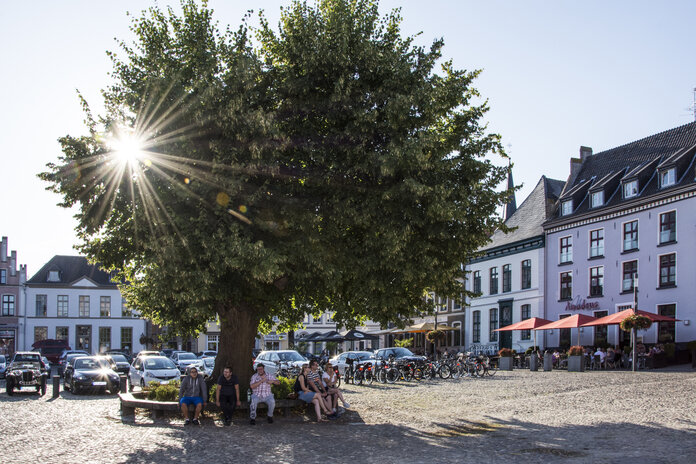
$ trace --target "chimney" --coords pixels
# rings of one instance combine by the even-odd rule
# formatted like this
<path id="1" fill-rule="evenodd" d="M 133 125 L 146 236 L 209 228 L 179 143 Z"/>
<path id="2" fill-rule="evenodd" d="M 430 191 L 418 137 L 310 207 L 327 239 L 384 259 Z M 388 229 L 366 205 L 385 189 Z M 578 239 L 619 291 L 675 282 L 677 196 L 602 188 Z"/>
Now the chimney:
<path id="1" fill-rule="evenodd" d="M 19 281 L 21 285 L 22 284 L 26 282 L 27 274 L 27 265 L 25 264 L 21 265 L 20 266 L 20 272 L 19 270 L 20 277 Z"/>
<path id="2" fill-rule="evenodd" d="M 2 239 L 0 250 L 0 261 L 5 262 L 7 261 L 8 238 L 8 237 L 4 236 Z"/>
<path id="3" fill-rule="evenodd" d="M 581 146 L 579 151 L 580 153 L 580 158 L 582 162 L 583 162 L 593 154 L 593 151 L 591 147 L 589 147 Z"/>
<path id="4" fill-rule="evenodd" d="M 16 265 L 16 251 L 12 251 L 11 253 L 10 264 L 10 275 L 12 276 L 16 276 L 17 272 Z"/>

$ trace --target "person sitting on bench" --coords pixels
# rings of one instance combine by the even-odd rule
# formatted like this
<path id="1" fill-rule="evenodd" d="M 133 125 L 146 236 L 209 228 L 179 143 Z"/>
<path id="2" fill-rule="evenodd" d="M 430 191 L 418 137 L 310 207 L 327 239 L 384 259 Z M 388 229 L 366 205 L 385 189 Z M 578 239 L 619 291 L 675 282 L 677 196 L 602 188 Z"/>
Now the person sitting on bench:
<path id="1" fill-rule="evenodd" d="M 189 425 L 192 423 L 195 425 L 200 425 L 199 418 L 201 411 L 205 407 L 207 398 L 206 384 L 203 377 L 199 376 L 196 367 L 191 367 L 188 376 L 184 377 L 180 386 L 180 407 L 185 419 L 184 425 Z M 193 421 L 190 420 L 188 408 L 189 405 L 194 405 L 195 409 Z"/>

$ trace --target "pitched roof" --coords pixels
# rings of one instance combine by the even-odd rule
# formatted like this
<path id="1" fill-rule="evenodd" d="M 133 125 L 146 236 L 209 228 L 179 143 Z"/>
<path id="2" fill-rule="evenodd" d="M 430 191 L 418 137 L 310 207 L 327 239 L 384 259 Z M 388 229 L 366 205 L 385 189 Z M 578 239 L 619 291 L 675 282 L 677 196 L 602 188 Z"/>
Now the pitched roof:
<path id="1" fill-rule="evenodd" d="M 27 281 L 27 284 L 39 284 L 43 286 L 64 286 L 75 282 L 82 278 L 88 278 L 99 286 L 117 287 L 116 283 L 111 282 L 110 274 L 100 269 L 99 265 L 95 265 L 89 264 L 86 258 L 81 256 L 66 256 L 56 255 L 37 272 L 32 278 Z M 49 271 L 59 271 L 60 278 L 60 282 L 48 281 L 48 277 Z"/>
<path id="2" fill-rule="evenodd" d="M 552 179 L 542 176 L 534 189 L 510 217 L 505 221 L 505 225 L 511 228 L 515 227 L 516 229 L 508 233 L 498 230 L 492 235 L 490 243 L 480 250 L 482 251 L 543 235 L 542 225 L 552 213 L 552 205 L 558 198 L 565 183 L 564 181 Z"/>

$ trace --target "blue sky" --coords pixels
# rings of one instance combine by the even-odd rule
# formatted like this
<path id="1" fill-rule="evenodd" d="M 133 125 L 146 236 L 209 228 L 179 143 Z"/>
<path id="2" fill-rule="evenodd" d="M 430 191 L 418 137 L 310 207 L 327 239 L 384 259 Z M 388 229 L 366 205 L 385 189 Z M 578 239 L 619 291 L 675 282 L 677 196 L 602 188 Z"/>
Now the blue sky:
<path id="1" fill-rule="evenodd" d="M 568 174 L 570 156 L 577 156 L 580 144 L 593 147 L 594 153 L 693 121 L 693 90 L 696 85 L 696 64 L 693 47 L 693 23 L 696 16 L 696 1 L 649 2 L 645 1 L 524 1 L 381 1 L 383 11 L 401 6 L 404 34 L 421 33 L 416 42 L 424 45 L 441 36 L 445 41 L 444 55 L 459 68 L 484 70 L 475 85 L 492 107 L 486 118 L 491 131 L 501 134 L 515 164 L 514 179 L 524 185 L 517 198 L 519 204 L 542 175 L 564 180 Z M 36 176 L 48 162 L 55 161 L 60 153 L 57 137 L 84 134 L 83 115 L 74 89 L 79 89 L 98 113 L 100 106 L 99 90 L 109 83 L 110 64 L 105 50 L 118 50 L 113 38 L 130 38 L 128 11 L 136 13 L 153 2 L 126 0 L 116 2 L 72 1 L 4 2 L 0 22 L 0 109 L 0 158 L 2 162 L 0 234 L 9 237 L 11 249 L 17 249 L 19 262 L 28 264 L 30 276 L 55 254 L 76 254 L 72 247 L 76 242 L 72 212 L 55 206 L 60 197 L 44 190 L 45 186 Z M 209 1 L 220 23 L 236 26 L 246 10 L 263 8 L 274 25 L 282 1 Z"/>

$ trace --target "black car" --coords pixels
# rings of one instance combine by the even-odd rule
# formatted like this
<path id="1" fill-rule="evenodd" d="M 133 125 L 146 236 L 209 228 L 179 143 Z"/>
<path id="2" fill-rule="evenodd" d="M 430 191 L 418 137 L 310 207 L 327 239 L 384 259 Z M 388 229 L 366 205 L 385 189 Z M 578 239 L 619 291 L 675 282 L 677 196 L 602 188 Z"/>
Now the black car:
<path id="1" fill-rule="evenodd" d="M 107 356 L 114 355 L 120 355 L 124 357 L 129 364 L 133 361 L 133 356 L 128 352 L 120 350 L 110 350 L 103 353 Z"/>
<path id="2" fill-rule="evenodd" d="M 107 390 L 112 394 L 118 393 L 120 384 L 119 375 L 111 369 L 109 362 L 103 357 L 97 356 L 83 356 L 71 359 L 64 372 L 64 388 L 70 391 L 74 394 L 78 394 L 83 390 L 90 390 L 94 389 L 103 390 Z"/>
<path id="3" fill-rule="evenodd" d="M 111 367 L 115 372 L 128 376 L 130 369 L 130 364 L 125 356 L 121 354 L 112 353 L 105 356 Z"/>
<path id="4" fill-rule="evenodd" d="M 89 356 L 89 353 L 83 350 L 64 350 L 60 356 L 58 362 L 58 375 L 62 376 L 65 369 L 70 359 L 76 356 Z"/>
<path id="5" fill-rule="evenodd" d="M 15 390 L 20 390 L 23 388 L 34 388 L 42 395 L 46 394 L 46 389 L 48 374 L 39 352 L 18 352 L 14 354 L 12 361 L 6 369 L 6 390 L 8 395 L 12 396 Z"/>
<path id="6" fill-rule="evenodd" d="M 390 357 L 398 361 L 403 361 L 419 363 L 425 362 L 426 358 L 423 356 L 414 355 L 411 351 L 406 348 L 400 347 L 390 347 L 386 348 L 380 349 L 375 352 L 375 358 L 379 360 L 383 359 L 387 361 Z"/>

